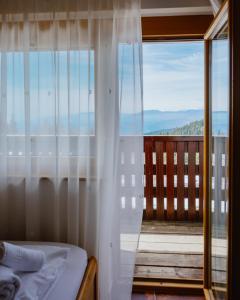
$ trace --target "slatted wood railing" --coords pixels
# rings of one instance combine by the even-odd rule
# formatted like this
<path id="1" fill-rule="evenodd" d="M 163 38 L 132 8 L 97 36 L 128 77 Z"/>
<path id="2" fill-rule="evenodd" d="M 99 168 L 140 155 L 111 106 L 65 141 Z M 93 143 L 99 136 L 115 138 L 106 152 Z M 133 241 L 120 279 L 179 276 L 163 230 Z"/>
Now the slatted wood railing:
<path id="1" fill-rule="evenodd" d="M 144 220 L 177 220 L 202 221 L 203 217 L 203 137 L 183 136 L 150 136 L 144 138 L 145 166 L 145 199 Z"/>
<path id="2" fill-rule="evenodd" d="M 226 224 L 227 220 L 228 204 L 228 138 L 221 136 L 215 136 L 212 140 L 212 166 L 211 171 L 212 175 L 211 188 L 211 198 L 212 220 L 212 224 L 217 226 L 220 224 Z"/>

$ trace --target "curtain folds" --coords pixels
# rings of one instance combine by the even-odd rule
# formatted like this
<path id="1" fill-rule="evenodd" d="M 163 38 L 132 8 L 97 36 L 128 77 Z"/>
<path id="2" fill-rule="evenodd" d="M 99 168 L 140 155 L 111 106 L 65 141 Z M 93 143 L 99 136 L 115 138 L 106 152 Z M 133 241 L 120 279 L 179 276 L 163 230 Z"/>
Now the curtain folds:
<path id="1" fill-rule="evenodd" d="M 143 163 L 142 70 L 140 0 L 104 0 L 100 1 L 62 0 L 58 1 L 22 0 L 13 1 L 9 0 L 0 3 L 0 174 L 0 239 L 55 241 L 66 242 L 78 245 L 86 249 L 89 255 L 96 255 L 99 263 L 99 281 L 100 299 L 130 299 L 136 249 L 140 230 L 143 206 Z"/>

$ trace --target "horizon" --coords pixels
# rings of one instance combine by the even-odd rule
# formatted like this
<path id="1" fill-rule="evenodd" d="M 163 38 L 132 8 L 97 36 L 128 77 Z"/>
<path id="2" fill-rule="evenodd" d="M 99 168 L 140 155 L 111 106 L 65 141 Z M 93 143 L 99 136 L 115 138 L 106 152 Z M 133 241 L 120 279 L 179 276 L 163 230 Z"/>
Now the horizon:
<path id="1" fill-rule="evenodd" d="M 195 111 L 204 111 L 204 109 L 191 109 L 175 110 L 167 110 L 151 109 L 146 109 L 146 110 L 144 109 L 143 111 L 156 111 L 164 113 L 171 112 L 180 112 Z M 212 112 L 227 112 L 227 110 L 215 110 Z"/>

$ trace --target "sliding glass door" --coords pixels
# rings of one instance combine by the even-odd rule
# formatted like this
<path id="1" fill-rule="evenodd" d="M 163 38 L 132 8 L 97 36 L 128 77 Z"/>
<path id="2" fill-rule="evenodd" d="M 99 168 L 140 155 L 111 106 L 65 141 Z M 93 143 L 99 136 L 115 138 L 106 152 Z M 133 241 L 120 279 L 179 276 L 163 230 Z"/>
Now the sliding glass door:
<path id="1" fill-rule="evenodd" d="M 208 74 L 209 80 L 207 100 L 209 101 L 207 119 L 208 129 L 207 133 L 208 147 L 206 154 L 209 160 L 208 167 L 209 187 L 207 201 L 208 199 L 208 231 L 207 233 L 209 258 L 207 262 L 209 271 L 208 286 L 213 299 L 226 299 L 227 295 L 228 236 L 229 187 L 229 126 L 230 112 L 229 108 L 230 98 L 230 64 L 228 18 L 228 5 L 226 3 L 214 23 L 205 37 L 208 44 Z"/>
<path id="2" fill-rule="evenodd" d="M 211 219 L 211 281 L 213 293 L 216 299 L 225 299 L 225 294 L 227 282 L 227 253 L 228 201 L 228 168 L 229 146 L 229 49 L 228 28 L 227 23 L 214 37 L 211 43 L 211 50 L 210 54 L 211 58 L 211 98 L 210 96 L 211 105 L 210 116 L 211 114 L 210 130 L 211 134 L 210 139 L 210 143 L 212 151 L 211 160 L 211 168 L 210 172 L 212 179 L 210 183 Z"/>

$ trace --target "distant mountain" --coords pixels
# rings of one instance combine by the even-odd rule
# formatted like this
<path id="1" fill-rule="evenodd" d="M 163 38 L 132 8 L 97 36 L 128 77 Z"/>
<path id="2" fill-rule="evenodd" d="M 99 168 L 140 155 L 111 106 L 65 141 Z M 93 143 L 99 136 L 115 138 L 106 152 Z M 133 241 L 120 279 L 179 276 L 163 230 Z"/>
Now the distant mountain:
<path id="1" fill-rule="evenodd" d="M 147 110 L 143 111 L 144 131 L 144 135 L 148 135 L 154 132 L 158 132 L 166 129 L 167 130 L 175 128 L 181 127 L 197 120 L 202 120 L 204 116 L 203 110 L 193 110 L 171 111 Z M 129 134 L 128 133 L 134 125 L 134 123 L 132 120 L 132 115 L 125 113 L 121 115 L 121 132 L 125 134 Z M 136 114 L 135 117 L 141 117 L 141 114 Z"/>
<path id="2" fill-rule="evenodd" d="M 164 111 L 150 110 L 146 110 L 148 111 L 144 111 L 144 133 L 147 134 L 154 131 L 160 131 L 164 129 L 169 129 L 181 127 L 197 120 L 202 120 L 204 116 L 204 114 L 203 110 L 193 110 L 171 111 Z"/>
<path id="3" fill-rule="evenodd" d="M 166 130 L 174 129 L 183 127 L 197 121 L 200 121 L 204 119 L 204 110 L 193 110 L 171 111 L 166 111 L 148 110 L 144 112 L 144 134 L 148 135 L 154 132 L 160 132 Z M 228 113 L 225 111 L 214 111 L 213 114 L 213 134 L 226 134 L 228 127 Z"/>
<path id="4" fill-rule="evenodd" d="M 144 134 L 149 135 L 158 133 L 162 134 L 167 131 L 176 130 L 184 131 L 191 130 L 188 126 L 192 123 L 203 120 L 204 116 L 203 110 L 192 110 L 170 111 L 148 110 L 143 111 L 144 129 Z M 79 114 L 72 114 L 69 121 L 66 114 L 59 118 L 59 132 L 64 134 L 68 132 L 68 126 L 69 126 L 72 134 L 79 134 L 79 127 L 81 130 L 81 134 L 94 134 L 95 128 L 95 116 L 94 112 L 88 113 L 83 112 Z M 134 114 L 122 113 L 120 119 L 120 132 L 124 135 L 139 133 L 142 128 L 136 128 L 136 124 L 141 125 L 142 114 L 138 113 Z M 219 134 L 219 133 L 223 134 L 227 133 L 228 123 L 228 114 L 224 111 L 218 111 L 213 113 L 213 132 Z M 41 120 L 42 128 L 40 124 L 40 131 L 44 134 L 46 129 L 46 134 L 50 133 L 50 128 L 54 134 L 55 122 L 55 118 L 47 116 Z M 9 123 L 8 133 L 13 134 L 17 132 L 24 134 L 24 126 L 25 122 L 22 120 L 18 120 L 14 123 Z M 39 125 L 37 120 L 31 123 L 31 130 L 33 134 L 39 132 Z M 190 125 L 196 127 L 198 123 Z"/>
<path id="5" fill-rule="evenodd" d="M 153 132 L 146 135 L 181 135 L 186 136 L 190 135 L 197 136 L 203 136 L 203 129 L 204 124 L 203 120 L 198 120 L 200 121 L 195 121 L 181 127 L 169 129 L 164 129 L 160 131 Z"/>

